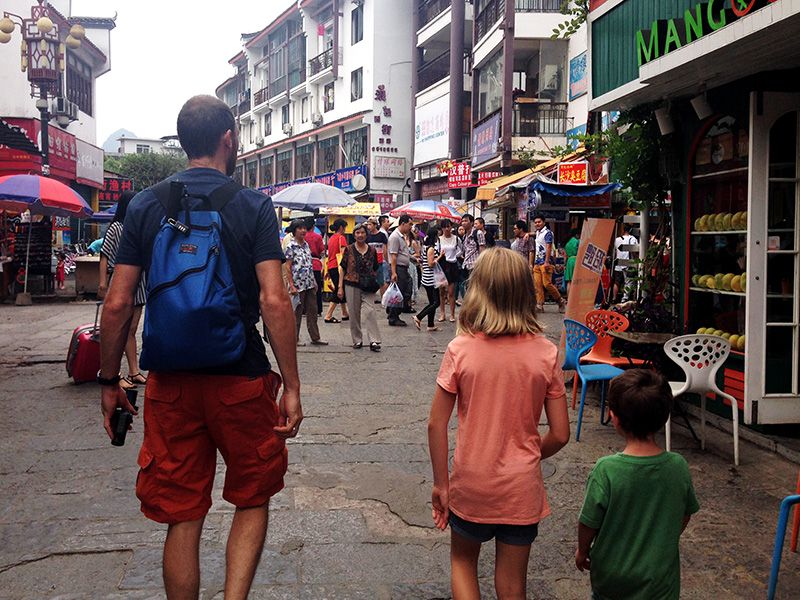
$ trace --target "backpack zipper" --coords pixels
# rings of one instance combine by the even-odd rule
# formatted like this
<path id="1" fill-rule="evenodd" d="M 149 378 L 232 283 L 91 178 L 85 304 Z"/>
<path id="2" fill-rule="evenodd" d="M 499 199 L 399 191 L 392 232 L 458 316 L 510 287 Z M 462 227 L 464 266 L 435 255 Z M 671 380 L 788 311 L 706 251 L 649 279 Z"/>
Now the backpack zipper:
<path id="1" fill-rule="evenodd" d="M 168 288 L 176 285 L 185 278 L 193 274 L 203 271 L 208 267 L 210 260 L 213 255 L 219 255 L 219 247 L 215 245 L 210 248 L 208 254 L 206 262 L 200 266 L 185 270 L 178 277 L 171 281 L 160 284 L 151 290 L 148 295 L 150 300 L 159 293 Z"/>

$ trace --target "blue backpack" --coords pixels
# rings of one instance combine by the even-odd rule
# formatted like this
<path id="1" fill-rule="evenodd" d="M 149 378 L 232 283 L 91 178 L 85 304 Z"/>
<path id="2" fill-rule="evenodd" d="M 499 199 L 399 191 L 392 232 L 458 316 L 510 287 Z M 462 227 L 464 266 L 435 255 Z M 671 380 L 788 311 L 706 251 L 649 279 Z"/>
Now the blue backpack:
<path id="1" fill-rule="evenodd" d="M 184 184 L 177 181 L 164 181 L 150 189 L 165 207 L 166 213 L 154 241 L 151 264 L 147 274 L 147 298 L 140 363 L 142 369 L 160 371 L 193 370 L 230 364 L 241 358 L 245 350 L 246 338 L 240 304 L 221 234 L 223 225 L 220 210 L 244 187 L 233 181 L 223 185 L 207 196 L 188 195 Z"/>

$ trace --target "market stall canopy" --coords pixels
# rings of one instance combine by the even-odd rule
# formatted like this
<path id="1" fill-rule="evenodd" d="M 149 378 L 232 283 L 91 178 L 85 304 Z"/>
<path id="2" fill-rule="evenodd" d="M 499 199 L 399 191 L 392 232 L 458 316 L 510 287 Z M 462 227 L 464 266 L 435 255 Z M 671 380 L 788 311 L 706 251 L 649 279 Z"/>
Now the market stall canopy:
<path id="1" fill-rule="evenodd" d="M 115 215 L 117 208 L 117 204 L 115 204 L 109 208 L 105 210 L 94 213 L 92 217 L 88 219 L 88 222 L 97 223 L 110 223 L 113 219 Z"/>
<path id="2" fill-rule="evenodd" d="M 514 184 L 522 184 L 521 180 L 528 178 L 539 173 L 545 173 L 552 169 L 556 168 L 559 162 L 563 162 L 576 160 L 584 156 L 586 152 L 584 147 L 580 144 L 572 154 L 546 161 L 528 169 L 509 175 L 495 179 L 484 185 L 479 187 L 476 194 L 476 200 L 483 200 L 488 201 L 504 195 L 511 186 L 518 187 Z M 526 187 L 531 180 L 529 179 L 520 187 Z"/>
<path id="3" fill-rule="evenodd" d="M 272 201 L 274 206 L 295 210 L 315 211 L 331 207 L 345 207 L 350 206 L 356 202 L 354 198 L 342 190 L 333 186 L 315 182 L 290 186 L 274 195 Z"/>
<path id="4" fill-rule="evenodd" d="M 541 192 L 557 196 L 572 197 L 586 197 L 604 194 L 618 190 L 623 186 L 619 183 L 601 184 L 561 184 L 537 180 L 530 183 L 530 189 Z"/>
<path id="5" fill-rule="evenodd" d="M 374 216 L 378 217 L 381 213 L 380 204 L 376 202 L 357 202 L 349 206 L 343 207 L 326 207 L 319 210 L 320 215 L 353 216 L 363 216 L 367 217 Z"/>
<path id="6" fill-rule="evenodd" d="M 441 219 L 445 218 L 459 220 L 461 219 L 461 215 L 452 207 L 442 202 L 431 200 L 420 200 L 407 203 L 396 208 L 389 212 L 389 216 L 394 217 L 399 217 L 403 215 L 408 215 L 413 219 L 428 220 Z"/>
<path id="7" fill-rule="evenodd" d="M 21 213 L 28 210 L 33 214 L 68 217 L 87 218 L 93 214 L 91 209 L 84 199 L 75 191 L 66 185 L 54 179 L 37 175 L 8 175 L 0 178 L 0 209 Z"/>
<path id="8" fill-rule="evenodd" d="M 40 154 L 39 149 L 33 140 L 32 141 L 21 127 L 9 124 L 4 120 L 0 119 L 0 146 L 5 146 L 11 149 L 23 151 L 27 153 L 36 155 Z"/>

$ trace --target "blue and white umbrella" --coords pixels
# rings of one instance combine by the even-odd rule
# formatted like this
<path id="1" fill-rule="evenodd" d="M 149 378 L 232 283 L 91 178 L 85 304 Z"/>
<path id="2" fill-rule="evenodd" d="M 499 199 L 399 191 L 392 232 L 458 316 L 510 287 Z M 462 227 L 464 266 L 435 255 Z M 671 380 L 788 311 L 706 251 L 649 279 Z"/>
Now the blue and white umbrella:
<path id="1" fill-rule="evenodd" d="M 355 199 L 339 188 L 316 182 L 290 186 L 271 197 L 274 206 L 288 209 L 312 212 L 327 207 L 345 207 L 356 203 Z"/>

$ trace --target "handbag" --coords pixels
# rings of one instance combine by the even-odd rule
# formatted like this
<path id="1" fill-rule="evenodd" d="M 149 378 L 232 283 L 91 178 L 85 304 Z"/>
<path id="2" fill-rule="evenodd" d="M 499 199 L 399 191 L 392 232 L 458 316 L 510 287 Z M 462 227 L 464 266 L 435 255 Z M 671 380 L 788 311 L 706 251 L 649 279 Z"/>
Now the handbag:
<path id="1" fill-rule="evenodd" d="M 378 284 L 377 279 L 374 275 L 359 275 L 359 283 L 358 285 L 361 290 L 370 293 L 375 293 L 380 289 L 380 285 Z"/>

